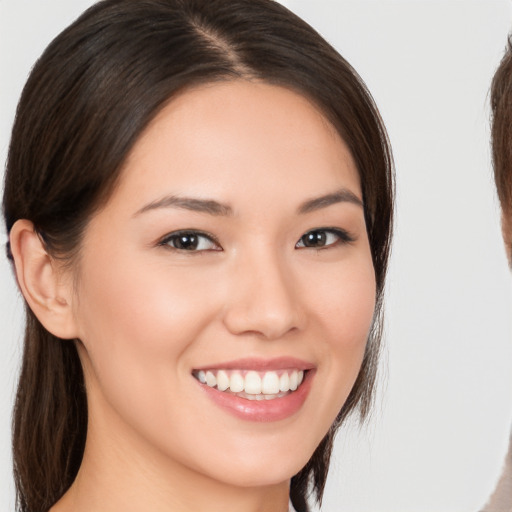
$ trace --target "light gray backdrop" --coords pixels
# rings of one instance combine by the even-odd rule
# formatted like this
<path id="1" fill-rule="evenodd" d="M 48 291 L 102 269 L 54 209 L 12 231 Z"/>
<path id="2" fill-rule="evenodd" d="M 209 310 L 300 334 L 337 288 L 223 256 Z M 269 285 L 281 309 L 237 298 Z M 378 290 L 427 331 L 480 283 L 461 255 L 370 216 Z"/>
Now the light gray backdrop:
<path id="1" fill-rule="evenodd" d="M 512 285 L 500 239 L 498 207 L 492 185 L 488 144 L 488 89 L 491 77 L 501 57 L 512 20 L 512 6 L 508 0 L 332 0 L 282 0 L 289 7 L 310 22 L 352 63 L 367 83 L 380 108 L 394 148 L 397 171 L 397 212 L 396 235 L 388 287 L 386 349 L 377 406 L 369 426 L 363 430 L 349 425 L 339 436 L 324 503 L 323 511 L 372 512 L 476 512 L 486 499 L 499 473 L 512 421 Z M 30 67 L 51 39 L 93 1 L 89 0 L 0 0 L 0 161 L 4 162 L 16 102 Z M 20 351 L 23 305 L 16 291 L 7 260 L 0 256 L 0 510 L 13 510 L 9 439 L 10 413 Z M 2 227 L 0 241 L 3 247 L 6 237 Z"/>

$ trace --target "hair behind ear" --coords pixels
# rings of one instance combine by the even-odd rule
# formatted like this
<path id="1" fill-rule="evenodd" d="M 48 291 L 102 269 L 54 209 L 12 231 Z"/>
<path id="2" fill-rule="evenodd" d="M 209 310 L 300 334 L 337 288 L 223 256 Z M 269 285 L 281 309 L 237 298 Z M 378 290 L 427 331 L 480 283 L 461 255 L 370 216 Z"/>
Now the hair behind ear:
<path id="1" fill-rule="evenodd" d="M 13 417 L 13 458 L 16 462 L 14 471 L 17 481 L 28 483 L 22 489 L 18 489 L 19 512 L 47 512 L 55 502 L 57 497 L 61 497 L 73 481 L 80 465 L 85 444 L 87 425 L 87 405 L 82 368 L 74 342 L 57 338 L 46 330 L 27 306 L 27 320 L 23 358 Z"/>

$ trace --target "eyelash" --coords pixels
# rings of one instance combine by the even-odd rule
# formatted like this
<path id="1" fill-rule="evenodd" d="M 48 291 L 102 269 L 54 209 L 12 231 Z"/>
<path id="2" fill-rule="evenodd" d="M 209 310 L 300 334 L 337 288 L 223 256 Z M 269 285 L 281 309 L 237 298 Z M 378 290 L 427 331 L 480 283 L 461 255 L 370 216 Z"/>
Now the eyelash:
<path id="1" fill-rule="evenodd" d="M 157 245 L 166 247 L 179 252 L 198 253 L 209 251 L 221 251 L 223 250 L 215 236 L 211 234 L 191 229 L 192 230 L 182 230 L 170 233 L 163 238 Z M 345 230 L 338 228 L 317 228 L 309 231 L 303 234 L 294 246 L 298 249 L 312 249 L 321 250 L 336 246 L 351 243 L 356 239 Z M 328 239 L 328 235 L 333 235 L 338 239 L 333 242 L 317 247 L 313 245 L 305 245 L 316 235 L 321 237 L 316 239 L 325 243 Z M 192 248 L 178 247 L 172 244 L 177 242 L 181 239 L 182 244 L 187 237 L 192 245 Z M 199 248 L 205 239 L 208 243 L 213 244 L 216 248 Z M 189 240 L 195 237 L 195 240 Z M 311 237 L 309 241 L 307 237 Z"/>

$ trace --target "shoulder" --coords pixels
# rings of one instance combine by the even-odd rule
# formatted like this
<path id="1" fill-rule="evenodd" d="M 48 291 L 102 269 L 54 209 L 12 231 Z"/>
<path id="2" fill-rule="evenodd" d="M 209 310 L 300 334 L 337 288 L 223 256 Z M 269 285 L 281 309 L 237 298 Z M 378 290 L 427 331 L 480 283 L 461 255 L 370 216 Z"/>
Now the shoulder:
<path id="1" fill-rule="evenodd" d="M 503 511 L 503 512 L 512 510 L 512 436 L 509 444 L 509 448 L 504 467 L 503 472 L 499 480 L 496 488 L 490 499 L 484 508 L 482 512 L 498 512 Z"/>

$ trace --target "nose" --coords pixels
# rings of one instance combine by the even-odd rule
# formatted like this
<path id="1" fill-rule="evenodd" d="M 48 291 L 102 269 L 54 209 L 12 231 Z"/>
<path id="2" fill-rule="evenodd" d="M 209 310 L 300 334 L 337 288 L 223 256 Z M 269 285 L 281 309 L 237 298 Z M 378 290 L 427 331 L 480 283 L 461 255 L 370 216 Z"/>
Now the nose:
<path id="1" fill-rule="evenodd" d="M 230 332 L 237 335 L 246 334 L 251 334 L 271 340 L 280 338 L 292 331 L 303 328 L 306 316 L 301 312 L 300 301 L 294 276 L 291 269 L 275 255 L 264 255 L 259 257 L 254 257 L 241 263 L 237 262 L 235 271 L 230 276 L 230 297 L 229 304 L 224 316 L 224 323 Z"/>

